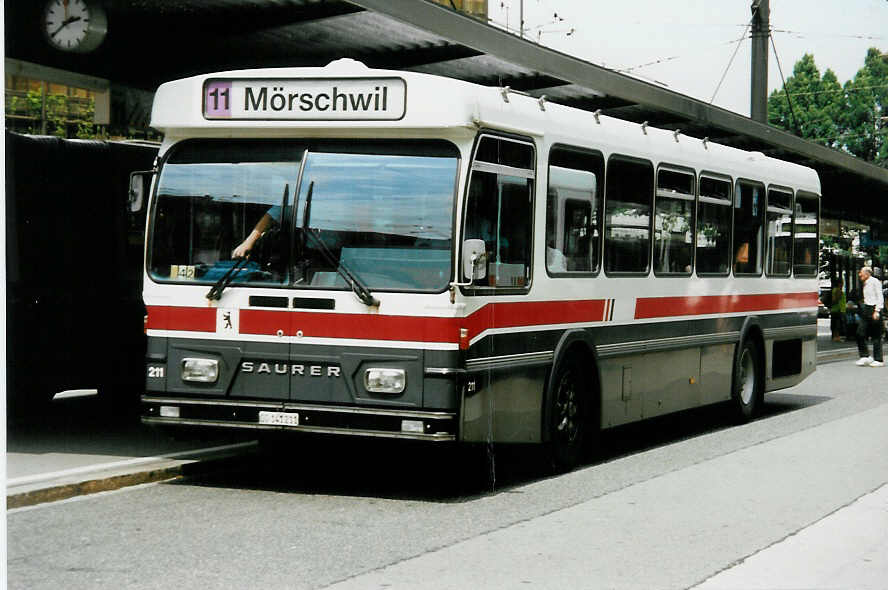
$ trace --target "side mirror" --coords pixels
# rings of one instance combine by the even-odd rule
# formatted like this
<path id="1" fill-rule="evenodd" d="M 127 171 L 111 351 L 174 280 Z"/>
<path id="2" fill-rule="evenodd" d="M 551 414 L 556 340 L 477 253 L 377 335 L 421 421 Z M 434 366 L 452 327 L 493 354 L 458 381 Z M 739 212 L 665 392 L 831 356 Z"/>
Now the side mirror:
<path id="1" fill-rule="evenodd" d="M 487 270 L 486 247 L 484 240 L 478 239 L 469 239 L 464 241 L 463 246 L 462 263 L 463 275 L 471 281 L 485 279 Z"/>
<path id="2" fill-rule="evenodd" d="M 146 202 L 146 197 L 149 193 L 151 184 L 155 171 L 138 171 L 130 173 L 128 199 L 128 205 L 130 212 L 137 213 L 143 210 Z"/>

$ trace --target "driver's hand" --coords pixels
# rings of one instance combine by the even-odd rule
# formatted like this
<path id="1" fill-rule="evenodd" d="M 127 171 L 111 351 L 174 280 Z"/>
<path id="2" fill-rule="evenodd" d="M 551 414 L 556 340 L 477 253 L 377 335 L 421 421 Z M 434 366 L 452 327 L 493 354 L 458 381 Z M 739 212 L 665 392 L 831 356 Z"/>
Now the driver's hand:
<path id="1" fill-rule="evenodd" d="M 232 258 L 244 258 L 249 252 L 252 246 L 252 244 L 247 240 L 242 243 L 238 246 L 232 251 Z"/>

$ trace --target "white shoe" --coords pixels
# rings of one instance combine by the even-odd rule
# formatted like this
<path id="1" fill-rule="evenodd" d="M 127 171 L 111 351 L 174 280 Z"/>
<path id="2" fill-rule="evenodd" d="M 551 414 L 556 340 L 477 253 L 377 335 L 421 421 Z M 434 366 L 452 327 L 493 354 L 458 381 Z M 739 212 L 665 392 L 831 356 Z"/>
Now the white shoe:
<path id="1" fill-rule="evenodd" d="M 874 362 L 872 357 L 861 357 L 855 364 L 858 366 L 865 366 L 869 365 L 873 362 Z"/>
<path id="2" fill-rule="evenodd" d="M 884 366 L 884 362 L 880 361 L 875 361 L 875 360 L 869 363 L 870 368 L 871 367 L 882 367 Z"/>

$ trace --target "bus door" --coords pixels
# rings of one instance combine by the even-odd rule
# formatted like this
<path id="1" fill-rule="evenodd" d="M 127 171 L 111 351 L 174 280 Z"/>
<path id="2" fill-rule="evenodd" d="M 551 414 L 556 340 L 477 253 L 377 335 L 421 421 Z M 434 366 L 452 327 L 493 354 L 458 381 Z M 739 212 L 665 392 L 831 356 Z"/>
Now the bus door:
<path id="1" fill-rule="evenodd" d="M 467 401 L 465 436 L 470 440 L 529 442 L 539 440 L 541 396 L 541 386 L 547 367 L 526 362 L 527 354 L 532 351 L 535 332 L 521 330 L 531 316 L 520 297 L 529 293 L 533 239 L 533 220 L 534 150 L 532 144 L 511 139 L 481 136 L 473 164 L 466 206 L 464 239 L 484 240 L 486 255 L 486 270 L 484 278 L 474 280 L 468 293 L 485 301 L 479 312 L 482 319 L 481 332 L 488 332 L 470 348 L 467 358 L 470 381 L 476 382 L 475 393 Z"/>

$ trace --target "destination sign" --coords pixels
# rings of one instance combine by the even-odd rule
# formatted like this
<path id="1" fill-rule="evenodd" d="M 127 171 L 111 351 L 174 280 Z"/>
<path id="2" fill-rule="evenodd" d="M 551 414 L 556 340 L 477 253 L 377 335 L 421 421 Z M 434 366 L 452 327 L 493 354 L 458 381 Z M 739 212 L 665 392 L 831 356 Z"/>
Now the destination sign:
<path id="1" fill-rule="evenodd" d="M 406 82 L 400 78 L 356 78 L 322 79 L 313 78 L 309 79 L 213 79 L 206 81 L 202 98 L 203 116 L 208 119 L 249 120 L 397 120 L 402 118 L 406 111 Z"/>

